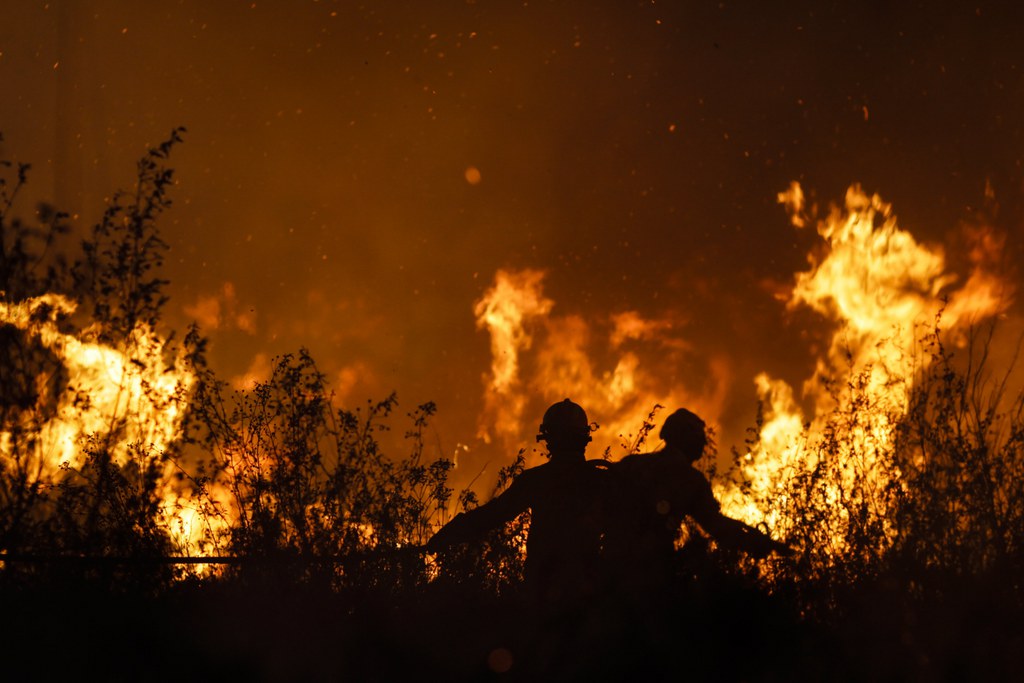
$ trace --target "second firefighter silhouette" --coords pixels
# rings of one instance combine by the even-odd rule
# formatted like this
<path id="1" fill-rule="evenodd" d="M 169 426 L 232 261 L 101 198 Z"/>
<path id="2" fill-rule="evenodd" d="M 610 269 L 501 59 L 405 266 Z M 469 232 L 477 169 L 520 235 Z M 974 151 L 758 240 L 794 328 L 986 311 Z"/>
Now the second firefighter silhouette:
<path id="1" fill-rule="evenodd" d="M 527 510 L 531 512 L 525 567 L 525 580 L 536 598 L 546 603 L 564 603 L 586 598 L 599 589 L 603 533 L 606 527 L 607 501 L 611 485 L 611 476 L 604 461 L 587 461 L 584 451 L 591 440 L 589 421 L 583 408 L 568 399 L 550 406 L 543 417 L 536 440 L 546 442 L 549 462 L 526 470 L 516 478 L 505 492 L 478 508 L 458 515 L 434 535 L 427 543 L 428 550 L 436 552 L 450 545 L 478 540 L 488 532 Z"/>
<path id="2" fill-rule="evenodd" d="M 613 473 L 625 492 L 619 501 L 626 502 L 607 542 L 611 554 L 621 566 L 617 569 L 627 581 L 654 589 L 672 578 L 676 544 L 684 518 L 690 517 L 721 546 L 746 552 L 756 558 L 762 558 L 772 552 L 791 555 L 792 549 L 750 526 L 723 514 L 708 479 L 693 466 L 703 454 L 707 443 L 705 424 L 697 415 L 685 409 L 678 409 L 667 418 L 659 434 L 666 445 L 658 452 L 628 456 L 614 465 Z"/>

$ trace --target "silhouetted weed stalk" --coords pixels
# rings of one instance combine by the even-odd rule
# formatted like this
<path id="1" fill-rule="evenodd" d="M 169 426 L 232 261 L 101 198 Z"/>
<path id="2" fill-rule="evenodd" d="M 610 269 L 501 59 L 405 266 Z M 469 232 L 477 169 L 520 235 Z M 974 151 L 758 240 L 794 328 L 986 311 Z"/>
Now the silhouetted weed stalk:
<path id="1" fill-rule="evenodd" d="M 156 227 L 174 179 L 165 161 L 182 133 L 178 130 L 140 161 L 134 191 L 117 194 L 78 251 L 70 248 L 66 215 L 41 206 L 30 224 L 10 216 L 29 169 L 5 163 L 0 183 L 0 303 L 13 307 L 54 292 L 79 302 L 78 314 L 39 305 L 33 318 L 124 351 L 140 367 L 167 367 L 193 377 L 187 395 L 166 396 L 143 384 L 151 402 L 178 402 L 187 409 L 178 440 L 158 448 L 147 430 L 123 448 L 117 445 L 128 428 L 143 419 L 137 405 L 125 401 L 77 444 L 81 461 L 50 473 L 41 466 L 44 429 L 65 391 L 85 405 L 91 397 L 70 384 L 63 362 L 28 330 L 0 324 L 0 424 L 5 437 L 0 467 L 0 550 L 7 553 L 146 559 L 199 551 L 247 559 L 223 571 L 203 573 L 159 563 L 89 565 L 7 563 L 0 574 L 9 583 L 81 578 L 124 587 L 165 588 L 186 574 L 197 580 L 284 580 L 340 589 L 410 590 L 432 581 L 498 593 L 514 588 L 521 577 L 527 514 L 497 532 L 478 548 L 453 551 L 442 567 L 427 562 L 419 547 L 454 510 L 475 507 L 478 498 L 468 489 L 456 495 L 449 483 L 453 461 L 427 455 L 423 437 L 436 406 L 427 402 L 408 414 L 404 454 L 385 453 L 380 441 L 398 411 L 395 395 L 357 408 L 338 407 L 323 373 L 305 350 L 276 359 L 271 376 L 248 390 L 231 392 L 206 363 L 206 339 L 193 327 L 179 345 L 169 342 L 155 349 L 139 344 L 138 329 L 160 331 L 167 283 L 158 274 L 167 246 Z M 952 591 L 963 577 L 987 577 L 1006 586 L 1016 601 L 1024 536 L 1024 402 L 990 366 L 994 326 L 973 329 L 954 353 L 936 327 L 921 334 L 922 359 L 914 377 L 891 377 L 911 388 L 902 407 L 876 401 L 868 387 L 870 368 L 850 371 L 831 385 L 836 405 L 819 432 L 801 436 L 802 466 L 771 493 L 753 501 L 775 524 L 773 531 L 799 549 L 797 557 L 756 564 L 733 555 L 712 554 L 728 572 L 752 575 L 763 589 L 793 596 L 805 613 L 840 614 L 869 585 L 920 597 Z M 715 473 L 711 456 L 711 476 L 737 484 L 749 497 L 757 496 L 739 466 Z M 654 412 L 624 448 L 640 451 L 655 425 Z M 495 494 L 506 487 L 525 466 L 522 452 L 502 473 Z M 883 424 L 885 439 L 852 439 Z M 165 488 L 170 477 L 178 497 L 169 502 Z M 172 513 L 190 511 L 190 528 Z"/>

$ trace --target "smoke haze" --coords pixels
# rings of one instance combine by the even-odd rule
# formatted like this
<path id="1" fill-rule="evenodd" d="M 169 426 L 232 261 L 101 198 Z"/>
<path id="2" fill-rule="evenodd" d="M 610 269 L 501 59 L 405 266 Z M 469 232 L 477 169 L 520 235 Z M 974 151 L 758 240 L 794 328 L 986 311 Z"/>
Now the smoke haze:
<path id="1" fill-rule="evenodd" d="M 1003 278 L 1021 253 L 1023 84 L 1020 46 L 1024 10 L 992 2 L 941 10 L 912 3 L 786 3 L 784 7 L 704 3 L 390 2 L 100 2 L 18 2 L 6 9 L 0 30 L 1 156 L 34 164 L 25 211 L 42 199 L 74 214 L 82 231 L 101 215 L 104 197 L 131 180 L 134 160 L 179 124 L 190 131 L 171 159 L 179 183 L 163 229 L 170 244 L 171 326 L 197 320 L 211 337 L 213 366 L 240 388 L 266 376 L 272 356 L 307 346 L 330 377 L 341 402 L 352 404 L 396 390 L 404 409 L 432 399 L 440 406 L 433 434 L 439 456 L 461 451 L 466 479 L 488 463 L 492 474 L 519 445 L 529 447 L 544 404 L 569 396 L 584 404 L 610 444 L 652 400 L 692 406 L 717 426 L 723 450 L 740 443 L 756 409 L 755 377 L 763 371 L 799 387 L 832 344 L 830 321 L 806 306 L 787 307 L 788 293 L 822 241 L 813 229 L 796 228 L 776 196 L 799 180 L 809 204 L 839 204 L 853 182 L 883 197 L 916 240 L 942 249 L 962 285 L 982 252 Z M 521 323 L 531 343 L 518 347 L 517 405 L 488 394 L 495 361 L 492 328 L 478 322 L 478 309 L 503 274 L 536 273 L 537 296 L 549 301 Z M 1012 339 L 1019 309 L 1011 308 L 1006 326 Z M 512 407 L 520 428 L 500 426 Z"/>

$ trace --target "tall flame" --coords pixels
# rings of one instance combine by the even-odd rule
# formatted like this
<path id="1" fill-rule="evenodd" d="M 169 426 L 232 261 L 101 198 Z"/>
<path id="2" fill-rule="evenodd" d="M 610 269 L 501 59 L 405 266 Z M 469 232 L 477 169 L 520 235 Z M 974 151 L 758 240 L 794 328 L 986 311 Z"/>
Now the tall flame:
<path id="1" fill-rule="evenodd" d="M 507 438 L 516 436 L 525 404 L 525 398 L 518 390 L 519 353 L 530 347 L 533 340 L 526 327 L 536 318 L 545 315 L 552 309 L 553 302 L 542 295 L 543 271 L 526 269 L 521 271 L 498 270 L 494 284 L 475 305 L 474 311 L 477 318 L 477 327 L 487 329 L 490 334 L 492 355 L 491 373 L 485 394 L 485 409 L 481 419 L 478 436 L 486 441 L 490 441 L 490 424 L 499 435 Z"/>
<path id="2" fill-rule="evenodd" d="M 938 246 L 923 245 L 898 226 L 891 205 L 853 185 L 847 190 L 844 207 L 833 207 L 827 218 L 817 222 L 817 230 L 827 247 L 822 258 L 809 257 L 810 269 L 797 275 L 787 307 L 808 306 L 837 324 L 826 357 L 818 360 L 814 375 L 805 382 L 803 392 L 813 403 L 814 415 L 805 421 L 788 383 L 761 373 L 754 381 L 765 408 L 760 442 L 744 458 L 743 467 L 753 500 L 730 488 L 720 491 L 726 512 L 754 524 L 765 520 L 772 527 L 787 521 L 767 518 L 752 500 L 766 501 L 783 491 L 788 480 L 822 466 L 832 468 L 837 476 L 832 480 L 845 483 L 856 472 L 881 477 L 874 466 L 879 455 L 891 452 L 893 445 L 893 418 L 904 415 L 915 372 L 929 359 L 916 346 L 922 332 L 934 325 L 939 313 L 945 330 L 950 331 L 1007 309 L 1013 291 L 987 268 L 987 248 L 972 257 L 974 271 L 958 289 L 956 276 L 948 272 L 944 251 Z M 853 390 L 847 381 L 832 382 L 831 373 L 840 368 L 863 380 L 856 387 L 860 399 L 867 407 L 849 439 L 838 445 L 837 462 L 823 463 L 803 446 L 822 436 L 829 413 L 853 409 Z M 791 213 L 791 221 L 798 229 L 816 221 L 807 213 L 803 191 L 796 182 L 778 198 Z M 854 453 L 859 460 L 856 468 L 847 466 Z M 989 237 L 987 247 L 998 248 Z"/>

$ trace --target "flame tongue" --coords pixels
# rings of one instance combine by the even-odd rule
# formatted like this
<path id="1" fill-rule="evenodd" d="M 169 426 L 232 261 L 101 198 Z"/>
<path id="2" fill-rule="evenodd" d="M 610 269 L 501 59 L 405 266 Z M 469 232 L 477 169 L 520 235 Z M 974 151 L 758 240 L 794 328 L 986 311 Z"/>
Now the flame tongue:
<path id="1" fill-rule="evenodd" d="M 490 333 L 492 355 L 491 376 L 487 383 L 484 412 L 481 418 L 478 434 L 484 441 L 490 442 L 490 424 L 496 433 L 507 438 L 517 437 L 526 398 L 517 391 L 520 352 L 530 347 L 533 340 L 526 327 L 536 318 L 548 314 L 554 303 L 542 295 L 543 271 L 526 269 L 521 271 L 498 270 L 493 285 L 476 304 L 477 327 L 486 329 Z"/>
<path id="2" fill-rule="evenodd" d="M 857 185 L 847 191 L 844 211 L 834 207 L 830 218 L 818 224 L 818 232 L 829 245 L 828 255 L 819 263 L 811 262 L 811 270 L 798 274 L 789 307 L 805 304 L 846 324 L 850 330 L 871 338 L 890 335 L 893 331 L 937 311 L 939 292 L 954 281 L 954 277 L 945 273 L 945 258 L 940 247 L 929 248 L 917 243 L 911 234 L 899 229 L 889 204 L 883 203 L 878 195 L 866 196 Z"/>

